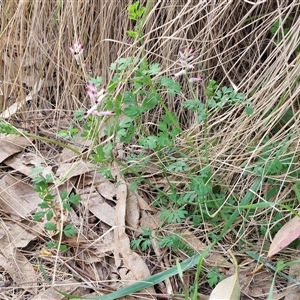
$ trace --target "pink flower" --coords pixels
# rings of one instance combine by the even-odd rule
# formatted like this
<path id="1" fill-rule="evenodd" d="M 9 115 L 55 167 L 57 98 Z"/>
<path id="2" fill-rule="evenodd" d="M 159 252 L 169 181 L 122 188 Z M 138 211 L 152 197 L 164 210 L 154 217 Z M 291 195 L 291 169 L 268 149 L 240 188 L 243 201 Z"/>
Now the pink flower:
<path id="1" fill-rule="evenodd" d="M 104 85 L 100 91 L 99 92 L 95 84 L 90 82 L 87 82 L 86 89 L 87 93 L 89 96 L 92 102 L 92 104 L 96 104 L 102 101 L 105 96 L 105 92 L 106 88 Z"/>
<path id="2" fill-rule="evenodd" d="M 69 48 L 72 53 L 73 54 L 75 59 L 77 63 L 78 65 L 80 61 L 80 57 L 82 54 L 84 49 L 83 45 L 79 42 L 75 42 L 73 46 L 69 45 Z"/>
<path id="3" fill-rule="evenodd" d="M 180 57 L 178 61 L 181 66 L 187 69 L 193 69 L 194 67 L 194 65 L 189 63 L 194 59 L 193 50 L 193 48 L 188 48 L 188 47 L 183 50 L 181 48 L 179 51 L 179 55 Z"/>
<path id="4" fill-rule="evenodd" d="M 185 75 L 187 73 L 185 69 L 183 69 L 178 72 L 172 75 L 173 78 L 180 77 L 178 76 Z"/>
<path id="5" fill-rule="evenodd" d="M 203 81 L 203 77 L 201 76 L 199 77 L 193 77 L 189 78 L 189 82 L 192 83 L 196 82 Z"/>
<path id="6" fill-rule="evenodd" d="M 86 88 L 87 94 L 88 94 L 90 98 L 92 103 L 92 107 L 87 111 L 85 113 L 86 116 L 92 115 L 101 116 L 106 115 L 110 115 L 114 113 L 113 111 L 98 111 L 98 109 L 101 103 L 106 96 L 105 90 L 106 92 L 106 88 L 104 85 L 99 92 L 98 89 L 94 83 L 88 82 L 87 81 Z"/>
<path id="7" fill-rule="evenodd" d="M 180 49 L 178 53 L 179 57 L 178 61 L 176 62 L 181 66 L 181 70 L 171 76 L 174 78 L 176 78 L 182 75 L 186 75 L 190 69 L 194 69 L 194 64 L 191 63 L 191 62 L 195 57 L 193 53 L 194 49 L 190 47 L 187 47 L 183 49 Z M 203 79 L 203 77 L 201 76 L 199 77 L 193 77 L 189 78 L 189 81 L 190 83 L 202 81 Z"/>
<path id="8" fill-rule="evenodd" d="M 114 114 L 114 111 L 99 111 L 101 112 L 95 111 L 94 114 L 95 115 L 99 116 L 110 115 Z"/>
<path id="9" fill-rule="evenodd" d="M 185 66 L 185 69 L 194 69 L 194 65 L 188 63 L 187 61 L 179 60 L 179 61 L 184 68 Z"/>
<path id="10" fill-rule="evenodd" d="M 88 81 L 86 84 L 86 91 L 88 95 L 91 100 L 91 104 L 92 104 L 91 108 L 85 112 L 85 116 L 94 115 L 98 116 L 111 115 L 115 112 L 111 111 L 97 111 L 100 106 L 100 105 L 106 96 L 106 88 L 104 85 L 99 91 L 97 87 L 94 83 Z M 69 46 L 69 48 L 73 55 L 78 65 L 82 62 L 82 66 L 85 66 L 85 63 L 80 61 L 80 57 L 82 56 L 84 48 L 81 42 L 75 42 L 73 46 Z"/>
<path id="11" fill-rule="evenodd" d="M 95 84 L 88 82 L 87 81 L 86 90 L 86 91 L 88 95 L 94 104 L 96 103 L 96 98 L 98 91 L 98 90 Z"/>
<path id="12" fill-rule="evenodd" d="M 102 116 L 107 115 L 111 115 L 115 113 L 112 111 L 97 111 L 98 105 L 94 105 L 94 106 L 89 109 L 89 110 L 84 113 L 87 118 L 90 115 Z"/>
<path id="13" fill-rule="evenodd" d="M 193 51 L 193 49 L 188 47 L 183 50 L 184 49 L 180 49 L 178 53 L 179 56 L 178 63 L 182 68 L 180 71 L 172 75 L 173 78 L 179 77 L 179 76 L 187 74 L 187 70 L 192 69 L 194 69 L 194 65 L 190 63 L 194 58 Z"/>

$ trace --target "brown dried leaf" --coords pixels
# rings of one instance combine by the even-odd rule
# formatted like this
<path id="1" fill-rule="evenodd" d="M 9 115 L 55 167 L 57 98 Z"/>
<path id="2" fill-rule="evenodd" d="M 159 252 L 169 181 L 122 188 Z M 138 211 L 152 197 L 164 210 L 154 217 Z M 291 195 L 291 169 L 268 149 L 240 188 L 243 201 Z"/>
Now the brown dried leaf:
<path id="1" fill-rule="evenodd" d="M 23 288 L 29 292 L 35 295 L 37 294 L 37 288 L 36 284 L 37 278 L 37 273 L 35 272 L 33 267 L 24 255 L 16 249 L 5 248 L 1 250 L 3 255 L 0 254 L 0 264 L 10 275 L 15 283 L 21 285 L 19 286 Z"/>
<path id="2" fill-rule="evenodd" d="M 130 244 L 129 239 L 125 232 L 125 222 L 126 208 L 127 188 L 126 184 L 124 182 L 120 183 L 119 181 L 119 185 L 116 192 L 117 196 L 117 201 L 115 219 L 115 226 L 116 226 L 114 231 L 115 241 L 114 257 L 115 259 L 117 268 L 123 265 L 122 258 L 122 253 L 123 253 L 130 250 Z"/>
<path id="3" fill-rule="evenodd" d="M 36 225 L 30 224 L 30 225 L 19 223 L 24 226 L 21 226 L 14 222 L 10 221 L 2 221 L 0 227 L 0 250 L 9 247 L 18 248 L 22 248 L 27 246 L 29 242 L 36 238 L 38 234 L 39 235 L 43 233 L 43 228 L 41 224 L 34 224 Z M 28 227 L 28 230 L 24 229 Z"/>
<path id="4" fill-rule="evenodd" d="M 238 281 L 235 275 L 233 275 L 225 279 L 218 284 L 217 285 L 212 292 L 209 299 L 212 300 L 221 300 L 219 299 L 226 300 L 240 300 L 240 290 L 238 285 Z"/>
<path id="5" fill-rule="evenodd" d="M 102 195 L 105 199 L 110 200 L 115 200 L 116 194 L 116 189 L 114 184 L 107 180 L 104 181 L 102 181 L 98 186 L 97 184 L 96 189 L 100 195 Z"/>
<path id="6" fill-rule="evenodd" d="M 127 284 L 137 281 L 141 280 L 150 276 L 150 272 L 144 260 L 137 253 L 133 252 L 130 248 L 130 242 L 128 236 L 126 235 L 125 228 L 126 203 L 127 197 L 127 185 L 121 180 L 120 176 L 117 176 L 118 180 L 117 193 L 117 200 L 115 220 L 115 228 L 114 232 L 115 240 L 115 244 L 114 255 L 116 266 L 118 269 L 122 280 Z M 154 293 L 154 289 L 149 287 L 148 291 Z"/>
<path id="7" fill-rule="evenodd" d="M 35 166 L 44 166 L 42 173 L 44 177 L 48 174 L 53 174 L 51 166 L 45 166 L 45 161 L 39 156 L 33 153 L 19 153 L 19 154 L 13 156 L 13 157 L 9 158 L 4 161 L 4 164 L 10 167 L 31 178 L 37 177 L 36 176 L 36 174 L 32 174 L 32 168 Z"/>
<path id="8" fill-rule="evenodd" d="M 60 164 L 59 168 L 57 169 L 56 174 L 59 178 L 69 178 L 84 174 L 91 171 L 91 168 L 94 166 L 91 164 L 89 164 L 82 161 L 77 161 L 79 162 L 70 163 L 66 163 Z"/>
<path id="9" fill-rule="evenodd" d="M 150 211 L 154 213 L 158 212 L 157 211 L 153 206 L 149 205 L 145 199 L 136 192 L 130 192 L 130 197 L 132 194 L 137 198 L 139 207 L 142 210 Z"/>
<path id="10" fill-rule="evenodd" d="M 73 279 L 70 280 L 65 282 L 64 282 L 62 286 L 58 285 L 54 287 L 51 287 L 43 291 L 37 295 L 30 299 L 33 300 L 61 300 L 66 299 L 65 296 L 57 292 L 57 290 L 58 290 L 64 293 L 71 294 L 69 293 L 74 293 L 75 290 L 78 289 L 78 282 Z"/>
<path id="11" fill-rule="evenodd" d="M 230 251 L 230 255 L 232 256 L 234 262 L 235 270 L 235 274 L 225 279 L 219 283 L 217 285 L 213 290 L 211 294 L 209 299 L 212 300 L 217 300 L 221 299 L 228 300 L 240 300 L 240 289 L 239 278 L 238 265 L 236 260 L 232 253 Z"/>
<path id="12" fill-rule="evenodd" d="M 22 136 L 12 135 L 6 135 L 0 134 L 0 150 L 1 148 L 0 155 L 0 162 L 2 162 L 6 159 L 14 154 L 22 151 L 25 147 L 30 145 L 31 143 L 29 139 Z"/>
<path id="13" fill-rule="evenodd" d="M 29 242 L 36 238 L 39 234 L 43 232 L 42 224 L 35 224 L 34 226 L 23 224 L 23 227 L 11 221 L 2 221 L 0 229 L 0 247 L 3 257 L 0 253 L 0 264 L 11 276 L 16 283 L 20 284 L 25 283 L 29 281 L 36 281 L 36 274 L 33 268 L 29 262 L 26 258 L 22 253 L 18 252 L 17 248 L 22 248 L 27 246 Z M 28 291 L 34 294 L 37 294 L 36 283 L 24 285 Z M 28 231 L 24 228 L 28 227 Z"/>
<path id="14" fill-rule="evenodd" d="M 118 186 L 116 189 L 116 193 L 117 203 L 116 207 L 115 224 L 118 228 L 118 232 L 121 233 L 125 232 L 125 218 L 126 212 L 127 192 L 127 186 L 125 182 L 122 182 L 118 181 Z"/>
<path id="15" fill-rule="evenodd" d="M 86 206 L 86 208 L 98 218 L 102 221 L 111 226 L 114 226 L 115 214 L 116 213 L 114 208 L 113 208 L 108 204 L 105 201 L 98 192 L 95 192 L 91 194 L 85 194 L 81 195 L 81 203 Z"/>
<path id="16" fill-rule="evenodd" d="M 139 221 L 140 215 L 140 210 L 138 200 L 135 194 L 134 193 L 130 193 L 127 199 L 126 212 L 126 221 L 128 225 L 129 226 L 137 230 Z"/>
<path id="17" fill-rule="evenodd" d="M 276 234 L 270 246 L 269 252 L 268 253 L 268 257 L 270 257 L 276 254 L 300 236 L 300 219 L 297 215 L 295 217 L 285 224 Z"/>
<path id="18" fill-rule="evenodd" d="M 147 212 L 143 212 L 142 215 L 140 222 L 140 227 L 148 228 L 152 229 L 156 229 L 160 227 L 161 227 L 162 223 L 160 216 L 160 212 L 158 212 L 152 215 Z"/>
<path id="19" fill-rule="evenodd" d="M 199 253 L 203 251 L 207 248 L 207 245 L 201 241 L 200 241 L 198 237 L 197 237 L 187 229 L 185 229 L 181 231 L 181 232 L 184 242 L 185 242 Z M 210 252 L 205 258 L 205 263 L 209 266 L 214 267 L 216 266 L 230 268 L 232 267 L 232 263 L 228 262 L 226 258 L 224 258 L 221 254 L 210 251 Z"/>
<path id="20" fill-rule="evenodd" d="M 7 214 L 11 214 L 11 217 L 16 219 L 25 218 L 31 215 L 37 208 L 37 206 L 41 201 L 36 192 L 34 192 L 32 186 L 29 185 L 17 179 L 10 175 L 6 175 L 0 179 L 0 205 Z"/>

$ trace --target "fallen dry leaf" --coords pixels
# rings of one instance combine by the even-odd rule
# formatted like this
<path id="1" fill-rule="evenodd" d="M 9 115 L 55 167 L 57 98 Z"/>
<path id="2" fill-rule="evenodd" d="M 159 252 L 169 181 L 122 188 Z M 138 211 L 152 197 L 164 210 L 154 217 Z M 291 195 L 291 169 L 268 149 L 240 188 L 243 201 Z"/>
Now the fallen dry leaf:
<path id="1" fill-rule="evenodd" d="M 31 178 L 33 178 L 37 176 L 36 174 L 32 174 L 32 168 L 38 166 L 43 166 L 42 175 L 45 177 L 49 174 L 53 176 L 53 174 L 51 166 L 46 166 L 43 158 L 33 153 L 20 153 L 18 154 L 5 160 L 3 163 L 8 166 Z"/>
<path id="2" fill-rule="evenodd" d="M 300 236 L 300 218 L 296 215 L 295 217 L 285 224 L 276 234 L 270 246 L 269 252 L 268 253 L 268 257 L 270 257 L 276 254 L 283 249 Z"/>
<path id="3" fill-rule="evenodd" d="M 186 229 L 185 229 L 181 231 L 180 232 L 183 239 L 188 245 L 199 253 L 203 251 L 207 248 L 207 245 L 201 241 L 193 233 Z M 204 260 L 207 266 L 215 267 L 217 266 L 220 267 L 231 268 L 232 267 L 232 263 L 228 262 L 226 258 L 224 258 L 221 254 L 210 251 L 210 253 L 206 256 Z"/>
<path id="4" fill-rule="evenodd" d="M 69 280 L 63 283 L 63 285 L 58 285 L 54 287 L 51 287 L 43 291 L 37 295 L 30 299 L 33 300 L 61 300 L 66 299 L 65 296 L 57 292 L 57 290 L 58 290 L 64 293 L 71 294 L 69 293 L 74 293 L 75 290 L 78 289 L 77 281 L 73 280 Z"/>
<path id="5" fill-rule="evenodd" d="M 145 199 L 136 192 L 129 192 L 130 197 L 136 197 L 136 199 L 137 199 L 140 210 L 144 210 L 153 212 L 154 213 L 158 212 L 157 211 L 153 206 L 149 205 Z"/>
<path id="6" fill-rule="evenodd" d="M 16 284 L 20 285 L 20 287 L 35 295 L 37 294 L 37 275 L 29 261 L 18 249 L 10 249 L 6 248 L 1 250 L 2 254 L 0 254 L 0 264 L 9 274 L 13 280 Z"/>
<path id="7" fill-rule="evenodd" d="M 14 135 L 6 135 L 0 134 L 0 150 L 1 148 L 0 155 L 0 162 L 2 162 L 6 159 L 14 154 L 22 151 L 25 147 L 30 145 L 31 143 L 30 139 L 26 138 L 22 136 Z"/>
<path id="8" fill-rule="evenodd" d="M 81 195 L 81 203 L 93 214 L 100 220 L 111 226 L 114 226 L 115 214 L 115 209 L 112 207 L 107 203 L 105 201 L 102 197 L 98 192 L 95 192 L 91 194 L 85 194 Z"/>
<path id="9" fill-rule="evenodd" d="M 91 164 L 87 163 L 83 161 L 77 161 L 79 162 L 69 163 L 63 163 L 59 165 L 59 167 L 56 172 L 56 176 L 57 176 L 62 179 L 64 178 L 68 178 L 68 179 L 75 176 L 82 175 L 90 171 L 95 167 Z"/>
<path id="10" fill-rule="evenodd" d="M 229 277 L 220 282 L 213 290 L 210 296 L 209 300 L 240 300 L 240 291 L 238 285 L 237 279 L 235 275 L 233 275 Z"/>
<path id="11" fill-rule="evenodd" d="M 127 198 L 126 213 L 126 221 L 127 225 L 133 228 L 133 229 L 137 229 L 138 227 L 140 216 L 140 210 L 138 200 L 135 194 L 131 193 Z"/>
<path id="12" fill-rule="evenodd" d="M 142 212 L 142 216 L 140 220 L 140 227 L 142 227 L 152 229 L 156 229 L 161 227 L 162 223 L 160 215 L 160 212 L 158 212 L 152 215 L 147 212 Z"/>
<path id="13" fill-rule="evenodd" d="M 0 180 L 0 205 L 5 212 L 11 215 L 11 217 L 16 219 L 25 218 L 32 215 L 33 212 L 37 209 L 38 205 L 41 201 L 37 194 L 33 189 L 32 186 L 25 183 L 17 179 L 10 175 L 4 175 Z"/>
<path id="14" fill-rule="evenodd" d="M 4 249 L 9 247 L 20 248 L 26 247 L 30 241 L 43 234 L 43 228 L 42 224 L 37 223 L 35 224 L 17 223 L 10 221 L 6 221 L 2 220 L 0 224 L 0 249 Z"/>
<path id="15" fill-rule="evenodd" d="M 240 290 L 239 277 L 237 261 L 231 252 L 229 252 L 233 259 L 234 264 L 235 268 L 235 274 L 225 279 L 219 283 L 217 285 L 213 290 L 211 294 L 209 299 L 212 300 L 240 300 Z"/>
<path id="16" fill-rule="evenodd" d="M 120 176 L 117 176 L 118 180 L 116 193 L 117 201 L 116 209 L 115 222 L 114 236 L 115 240 L 114 257 L 116 265 L 122 280 L 127 285 L 133 282 L 137 281 L 142 280 L 150 276 L 150 272 L 143 258 L 142 258 L 136 253 L 130 249 L 130 241 L 125 231 L 125 217 L 126 213 L 127 193 L 127 187 L 126 183 L 121 180 Z M 146 290 L 151 293 L 154 293 L 155 291 L 153 287 Z"/>
<path id="17" fill-rule="evenodd" d="M 103 181 L 103 179 L 100 184 L 96 185 L 96 189 L 100 195 L 102 195 L 105 199 L 114 201 L 115 199 L 116 201 L 116 189 L 114 184 L 107 180 Z"/>
<path id="18" fill-rule="evenodd" d="M 3 254 L 0 254 L 0 264 L 11 276 L 15 283 L 20 284 L 20 288 L 24 283 L 24 289 L 29 291 L 30 293 L 35 294 L 37 293 L 37 286 L 35 282 L 37 276 L 35 272 L 33 267 L 27 259 L 17 248 L 21 248 L 25 247 L 34 239 L 43 232 L 43 228 L 40 224 L 36 224 L 32 226 L 32 224 L 21 223 L 17 224 L 11 221 L 2 220 L 0 228 L 0 250 Z M 26 283 L 30 281 L 33 283 L 28 284 Z M 22 224 L 24 226 L 19 226 Z"/>
<path id="19" fill-rule="evenodd" d="M 125 232 L 125 221 L 126 209 L 127 189 L 127 185 L 123 182 L 119 184 L 117 190 L 116 189 L 117 201 L 116 210 L 114 223 L 116 227 L 114 231 L 115 235 L 115 244 L 116 242 L 115 257 L 117 267 L 121 266 L 121 262 L 120 255 L 121 257 L 121 252 L 125 250 L 130 249 L 130 243 L 128 238 Z"/>

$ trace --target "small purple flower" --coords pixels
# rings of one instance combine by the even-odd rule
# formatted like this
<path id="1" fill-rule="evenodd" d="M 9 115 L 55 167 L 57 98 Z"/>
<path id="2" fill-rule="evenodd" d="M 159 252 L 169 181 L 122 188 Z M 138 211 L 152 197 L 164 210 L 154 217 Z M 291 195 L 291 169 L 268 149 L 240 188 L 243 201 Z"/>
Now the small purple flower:
<path id="1" fill-rule="evenodd" d="M 114 113 L 114 111 L 103 111 L 97 112 L 99 111 L 94 111 L 94 113 L 93 114 L 98 116 L 113 115 Z"/>
<path id="2" fill-rule="evenodd" d="M 201 76 L 199 77 L 193 77 L 189 78 L 189 82 L 191 83 L 203 81 L 203 77 Z"/>
<path id="3" fill-rule="evenodd" d="M 100 112 L 97 110 L 103 100 L 106 96 L 106 88 L 104 85 L 99 92 L 95 84 L 90 82 L 87 82 L 86 87 L 87 94 L 88 94 L 90 98 L 92 103 L 92 107 L 87 111 L 85 113 L 86 116 L 93 115 L 101 116 L 106 115 L 110 115 L 114 113 L 113 111 L 100 111 Z"/>
<path id="4" fill-rule="evenodd" d="M 177 63 L 181 66 L 181 70 L 171 76 L 174 78 L 174 79 L 182 75 L 186 75 L 188 72 L 188 70 L 194 69 L 194 64 L 191 63 L 191 61 L 195 58 L 194 53 L 193 55 L 194 49 L 191 47 L 187 47 L 183 49 L 180 49 L 178 53 L 179 57 Z M 189 81 L 190 83 L 202 81 L 203 79 L 203 77 L 201 76 L 199 77 L 193 77 L 189 78 Z"/>
<path id="5" fill-rule="evenodd" d="M 195 58 L 193 54 L 192 55 L 193 49 L 191 48 L 187 48 L 184 50 L 179 50 L 179 54 L 180 58 L 179 61 L 180 65 L 186 69 L 193 69 L 194 67 L 194 65 L 190 64 L 190 60 L 191 61 Z"/>
<path id="6" fill-rule="evenodd" d="M 188 47 L 183 50 L 181 49 L 180 48 L 179 53 L 180 59 L 179 57 L 179 62 L 181 66 L 186 68 L 187 69 L 193 69 L 194 67 L 194 65 L 189 63 L 195 58 L 193 54 L 193 48 L 188 48 Z"/>
<path id="7" fill-rule="evenodd" d="M 183 69 L 178 72 L 172 75 L 173 78 L 180 77 L 178 76 L 185 75 L 187 73 L 185 69 Z"/>
<path id="8" fill-rule="evenodd" d="M 77 63 L 78 65 L 80 61 L 80 56 L 82 55 L 84 48 L 82 44 L 80 43 L 82 42 L 75 42 L 73 46 L 69 45 L 69 48 L 72 53 L 73 54 L 75 59 Z"/>
<path id="9" fill-rule="evenodd" d="M 100 91 L 99 92 L 95 84 L 90 82 L 87 82 L 86 89 L 87 93 L 89 96 L 92 102 L 92 104 L 99 104 L 103 99 L 106 95 L 105 92 L 106 88 L 104 85 Z"/>
<path id="10" fill-rule="evenodd" d="M 179 56 L 178 63 L 182 68 L 180 71 L 172 75 L 173 78 L 179 77 L 179 76 L 187 74 L 187 70 L 194 69 L 194 65 L 190 62 L 194 59 L 193 50 L 193 49 L 188 47 L 184 49 L 180 49 L 178 53 Z"/>
<path id="11" fill-rule="evenodd" d="M 180 63 L 182 67 L 184 67 L 186 69 L 194 69 L 194 65 L 188 63 L 187 61 L 179 60 Z"/>
<path id="12" fill-rule="evenodd" d="M 89 110 L 84 113 L 85 116 L 88 117 L 90 115 L 102 116 L 107 115 L 111 115 L 115 113 L 112 111 L 97 111 L 98 105 L 94 105 L 94 106 L 89 109 Z"/>
<path id="13" fill-rule="evenodd" d="M 88 82 L 87 81 L 86 90 L 86 91 L 88 95 L 94 104 L 96 103 L 96 98 L 98 91 L 98 90 L 95 84 Z"/>
<path id="14" fill-rule="evenodd" d="M 104 85 L 99 92 L 97 86 L 93 83 L 88 81 L 86 84 L 86 91 L 88 95 L 91 100 L 92 105 L 90 109 L 85 112 L 85 116 L 94 115 L 98 116 L 111 115 L 115 113 L 112 111 L 98 111 L 98 109 L 101 103 L 106 96 L 106 88 Z M 73 46 L 69 46 L 69 48 L 73 55 L 78 65 L 82 62 L 82 66 L 85 66 L 85 63 L 80 61 L 80 57 L 82 56 L 84 48 L 81 42 L 75 42 Z"/>

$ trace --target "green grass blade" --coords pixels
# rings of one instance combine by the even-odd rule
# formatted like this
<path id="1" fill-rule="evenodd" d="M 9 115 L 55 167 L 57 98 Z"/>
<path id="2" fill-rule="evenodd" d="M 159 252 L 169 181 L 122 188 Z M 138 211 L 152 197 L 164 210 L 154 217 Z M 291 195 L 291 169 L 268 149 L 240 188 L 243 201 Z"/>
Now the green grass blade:
<path id="1" fill-rule="evenodd" d="M 178 274 L 178 266 L 174 266 L 169 269 L 160 273 L 154 275 L 145 279 L 142 281 L 134 283 L 108 295 L 102 296 L 98 296 L 90 298 L 86 298 L 86 299 L 109 300 L 113 300 L 118 298 L 123 297 L 150 287 L 163 281 L 168 278 Z M 180 264 L 181 270 L 183 272 L 195 266 L 198 262 L 202 254 L 197 254 L 188 259 Z"/>
<path id="2" fill-rule="evenodd" d="M 247 251 L 246 253 L 251 257 L 260 263 L 264 263 L 265 266 L 275 272 L 279 275 L 286 279 L 294 284 L 295 284 L 300 287 L 300 282 L 293 278 L 283 272 L 279 271 L 276 270 L 276 267 L 271 264 L 267 262 L 261 257 L 256 253 L 252 251 Z"/>
<path id="3" fill-rule="evenodd" d="M 223 229 L 217 239 L 217 241 L 220 241 L 237 218 L 239 215 L 242 207 L 246 205 L 251 201 L 255 194 L 258 190 L 261 184 L 262 180 L 262 178 L 258 177 L 254 182 L 247 193 L 246 194 L 241 201 L 239 205 L 235 210 L 229 219 L 230 220 L 227 220 L 225 225 Z"/>
<path id="4" fill-rule="evenodd" d="M 64 293 L 56 290 L 61 294 L 72 299 L 83 299 L 106 300 L 113 300 L 137 292 L 155 285 L 165 280 L 170 277 L 177 275 L 179 271 L 178 264 L 169 269 L 160 273 L 154 275 L 147 278 L 142 281 L 134 283 L 119 290 L 111 293 L 107 295 L 100 296 L 86 297 L 82 297 Z M 200 259 L 202 260 L 216 243 L 216 240 L 210 245 L 200 254 L 195 255 L 189 258 L 180 264 L 180 268 L 182 272 L 183 272 L 197 265 Z"/>

